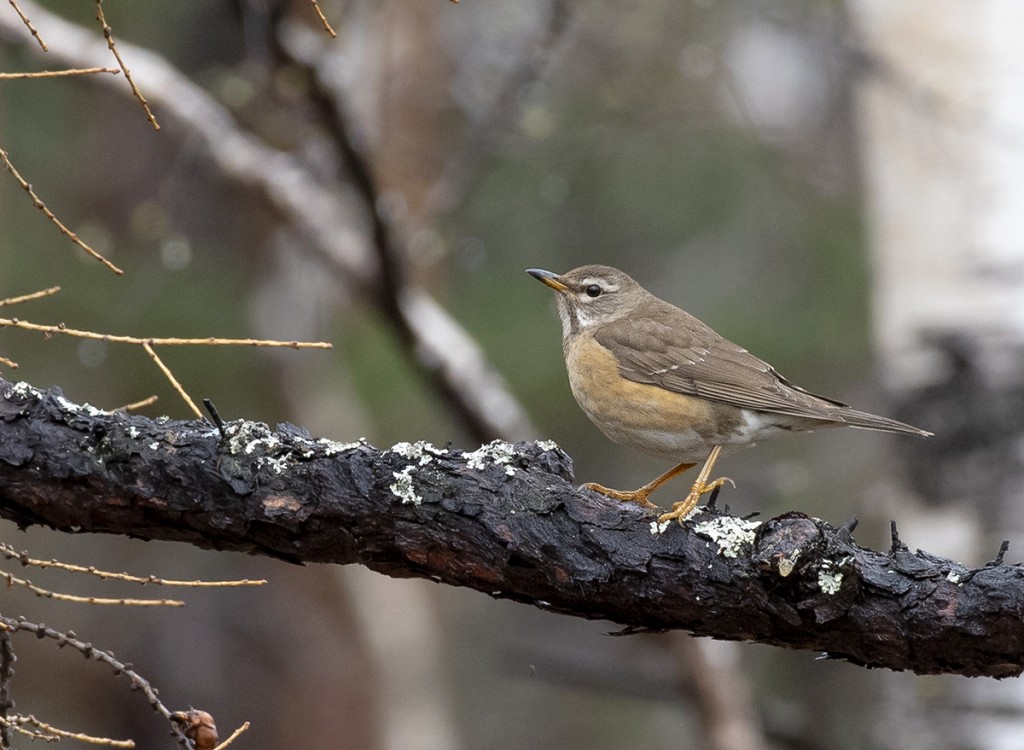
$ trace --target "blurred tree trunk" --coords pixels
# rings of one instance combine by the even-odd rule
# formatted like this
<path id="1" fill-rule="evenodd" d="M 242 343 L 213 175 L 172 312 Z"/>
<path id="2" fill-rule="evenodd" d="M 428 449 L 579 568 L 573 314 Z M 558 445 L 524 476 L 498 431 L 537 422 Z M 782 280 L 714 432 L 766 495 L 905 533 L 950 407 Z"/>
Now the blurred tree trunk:
<path id="1" fill-rule="evenodd" d="M 891 3 L 884 0 L 852 0 L 849 4 L 867 65 L 858 90 L 861 157 L 874 267 L 876 332 L 885 382 L 903 409 L 897 416 L 934 431 L 937 437 L 904 453 L 910 492 L 903 488 L 891 495 L 906 498 L 916 491 L 920 503 L 888 508 L 911 547 L 918 545 L 974 563 L 992 558 L 1003 538 L 1019 551 L 1024 540 L 1024 465 L 1019 449 L 1024 413 L 1024 113 L 1019 81 L 1024 80 L 1024 49 L 1018 41 L 1024 22 L 1024 4 L 996 0 L 967 4 L 952 1 Z M 878 741 L 889 747 L 1019 748 L 1019 717 L 1024 708 L 1024 694 L 1019 683 L 943 682 L 939 691 L 925 694 L 897 675 L 892 681 L 887 720 L 879 724 Z"/>

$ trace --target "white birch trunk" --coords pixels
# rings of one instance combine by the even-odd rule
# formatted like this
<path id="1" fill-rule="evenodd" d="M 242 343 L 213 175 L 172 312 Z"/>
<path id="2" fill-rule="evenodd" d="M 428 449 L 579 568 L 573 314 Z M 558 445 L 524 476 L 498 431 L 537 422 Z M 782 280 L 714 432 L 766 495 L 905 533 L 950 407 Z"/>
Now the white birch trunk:
<path id="1" fill-rule="evenodd" d="M 1010 562 L 1024 549 L 1022 438 L 1024 429 L 1024 161 L 1024 4 L 1013 0 L 980 0 L 968 4 L 951 0 L 851 0 L 848 4 L 868 65 L 857 90 L 860 145 L 874 273 L 875 332 L 886 386 L 909 407 L 901 415 L 938 434 L 908 457 L 910 486 L 893 495 L 900 501 L 891 508 L 907 544 L 979 564 L 993 557 L 1001 539 L 1011 540 Z M 892 747 L 1020 748 L 1019 718 L 1024 709 L 1024 684 L 942 679 L 921 690 L 921 680 L 894 678 L 877 741 Z"/>

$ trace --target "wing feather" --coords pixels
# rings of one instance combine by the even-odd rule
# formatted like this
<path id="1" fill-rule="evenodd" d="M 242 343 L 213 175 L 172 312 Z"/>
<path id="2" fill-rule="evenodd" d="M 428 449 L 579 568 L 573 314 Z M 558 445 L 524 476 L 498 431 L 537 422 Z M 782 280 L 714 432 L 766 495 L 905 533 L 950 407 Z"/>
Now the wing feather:
<path id="1" fill-rule="evenodd" d="M 638 315 L 602 326 L 595 333 L 596 340 L 616 356 L 623 376 L 636 382 L 653 384 L 671 391 L 719 401 L 743 408 L 827 421 L 843 421 L 841 417 L 829 413 L 846 407 L 843 403 L 816 395 L 792 385 L 772 367 L 742 348 L 723 338 L 706 325 L 679 309 L 664 303 L 670 313 Z"/>

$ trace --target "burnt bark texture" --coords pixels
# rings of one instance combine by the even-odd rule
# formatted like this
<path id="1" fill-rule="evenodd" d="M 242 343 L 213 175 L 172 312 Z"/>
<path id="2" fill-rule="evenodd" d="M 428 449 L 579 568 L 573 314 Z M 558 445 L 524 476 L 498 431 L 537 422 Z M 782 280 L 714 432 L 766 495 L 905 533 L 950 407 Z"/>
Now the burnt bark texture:
<path id="1" fill-rule="evenodd" d="M 200 421 L 178 421 L 107 412 L 68 402 L 56 388 L 44 391 L 0 379 L 0 515 L 22 527 L 41 525 L 69 533 L 97 532 L 191 543 L 203 548 L 267 555 L 292 562 L 357 563 L 391 576 L 428 578 L 574 616 L 609 620 L 625 626 L 623 633 L 682 628 L 699 635 L 810 650 L 870 667 L 994 677 L 1018 676 L 1024 666 L 1024 567 L 998 563 L 975 569 L 896 544 L 887 554 L 862 548 L 853 541 L 850 530 L 793 512 L 758 524 L 706 509 L 657 533 L 652 512 L 574 487 L 570 458 L 550 442 L 494 443 L 472 452 L 406 443 L 381 451 L 361 441 L 345 444 L 313 438 L 296 426 L 234 421 L 219 427 Z"/>

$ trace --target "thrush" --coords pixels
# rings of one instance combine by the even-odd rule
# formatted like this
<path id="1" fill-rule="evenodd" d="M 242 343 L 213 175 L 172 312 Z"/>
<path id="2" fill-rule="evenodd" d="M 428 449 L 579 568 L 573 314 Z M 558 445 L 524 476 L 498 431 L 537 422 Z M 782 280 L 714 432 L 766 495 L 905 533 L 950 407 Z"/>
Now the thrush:
<path id="1" fill-rule="evenodd" d="M 582 486 L 617 499 L 657 508 L 648 498 L 656 489 L 702 461 L 703 465 L 687 497 L 659 517 L 659 522 L 687 518 L 703 495 L 732 480 L 724 477 L 709 479 L 719 456 L 762 439 L 783 433 L 843 426 L 926 437 L 932 433 L 898 421 L 854 409 L 841 402 L 812 393 L 789 382 L 770 365 L 725 338 L 689 313 L 651 294 L 626 273 L 605 265 L 585 265 L 562 275 L 536 268 L 526 271 L 557 292 L 557 308 L 561 320 L 563 350 L 571 389 L 581 409 L 607 437 L 615 442 L 675 463 L 673 468 L 636 490 L 620 491 L 591 482 Z"/>

